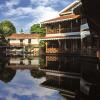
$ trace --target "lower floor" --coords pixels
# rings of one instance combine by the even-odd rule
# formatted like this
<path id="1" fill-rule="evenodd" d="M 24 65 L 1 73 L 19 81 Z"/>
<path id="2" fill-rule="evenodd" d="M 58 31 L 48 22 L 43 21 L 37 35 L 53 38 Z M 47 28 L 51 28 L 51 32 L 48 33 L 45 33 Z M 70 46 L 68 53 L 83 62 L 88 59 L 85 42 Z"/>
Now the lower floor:
<path id="1" fill-rule="evenodd" d="M 64 39 L 59 39 L 51 40 L 53 39 L 49 40 L 45 40 L 46 46 L 46 53 L 49 54 L 57 54 L 61 53 L 65 54 L 63 53 L 70 54 L 79 54 L 83 56 L 88 56 L 99 57 L 100 59 L 100 42 L 97 36 L 94 36 L 90 35 L 92 36 L 88 36 L 86 37 L 81 39 L 81 38 Z"/>
<path id="2" fill-rule="evenodd" d="M 81 40 L 79 39 L 60 39 L 58 40 L 50 40 L 46 41 L 46 53 L 78 53 L 78 52 L 81 48 Z"/>

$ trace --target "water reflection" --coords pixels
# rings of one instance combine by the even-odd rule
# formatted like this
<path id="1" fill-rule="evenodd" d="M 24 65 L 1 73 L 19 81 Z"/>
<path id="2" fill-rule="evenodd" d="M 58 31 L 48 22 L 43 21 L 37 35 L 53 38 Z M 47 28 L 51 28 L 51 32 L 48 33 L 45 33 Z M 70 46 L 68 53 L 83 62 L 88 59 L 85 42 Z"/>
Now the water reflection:
<path id="1" fill-rule="evenodd" d="M 83 62 L 81 68 L 81 73 L 82 77 L 81 75 L 80 85 L 80 89 L 83 95 L 82 95 L 85 99 L 86 100 L 95 100 L 93 99 L 97 100 L 100 99 L 100 61 L 97 62 L 97 59 L 96 61 L 94 60 L 90 62 L 88 61 L 87 60 L 84 64 Z"/>
<path id="2" fill-rule="evenodd" d="M 71 57 L 61 56 L 63 57 L 57 56 L 46 56 L 46 63 L 43 68 L 43 65 L 41 69 L 41 70 L 46 72 L 46 81 L 42 83 L 43 86 L 49 88 L 56 89 L 54 90 L 59 90 L 61 95 L 67 98 L 67 99 L 76 100 L 93 100 L 97 98 L 100 98 L 100 62 L 97 58 L 79 57 L 77 56 L 76 58 L 75 56 L 73 57 L 69 56 Z"/>
<path id="3" fill-rule="evenodd" d="M 6 61 L 4 57 L 3 60 L 5 61 L 0 61 L 0 66 L 1 70 L 0 71 L 1 72 L 0 75 L 0 100 L 62 100 L 63 98 L 64 97 L 60 96 L 59 91 L 57 91 L 55 90 L 42 87 L 40 84 L 44 82 L 47 79 L 43 76 L 45 76 L 45 73 L 41 71 L 39 71 L 39 64 L 33 63 L 29 64 L 31 63 L 22 63 L 23 62 L 30 62 L 30 59 L 28 58 L 26 59 L 18 57 L 17 58 L 13 57 L 14 58 L 7 58 L 7 60 Z M 33 60 L 37 61 L 37 58 L 33 58 L 31 62 L 35 61 Z M 19 63 L 20 61 L 21 63 Z M 6 85 L 5 83 L 6 81 Z M 19 60 L 20 59 L 22 60 Z"/>
<path id="4" fill-rule="evenodd" d="M 46 56 L 42 57 L 4 57 L 6 58 L 0 57 L 0 100 L 93 100 L 97 98 L 100 98 L 100 62 L 98 59 L 94 58 L 89 58 L 74 56 L 75 57 L 69 56 Z"/>

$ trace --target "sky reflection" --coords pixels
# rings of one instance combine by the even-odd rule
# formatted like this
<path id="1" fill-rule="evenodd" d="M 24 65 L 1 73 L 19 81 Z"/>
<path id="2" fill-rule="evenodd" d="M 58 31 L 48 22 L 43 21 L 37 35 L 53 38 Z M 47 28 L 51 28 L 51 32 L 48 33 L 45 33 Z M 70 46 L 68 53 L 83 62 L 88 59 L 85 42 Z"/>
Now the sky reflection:
<path id="1" fill-rule="evenodd" d="M 40 86 L 41 83 L 46 80 L 45 77 L 41 78 L 42 79 L 37 79 L 32 77 L 29 70 L 25 70 L 21 71 L 22 70 L 18 70 L 17 69 L 16 74 L 12 81 L 8 83 L 3 83 L 5 82 L 0 81 L 0 100 L 62 100 L 62 97 L 60 96 L 58 91 L 50 89 L 45 88 Z"/>

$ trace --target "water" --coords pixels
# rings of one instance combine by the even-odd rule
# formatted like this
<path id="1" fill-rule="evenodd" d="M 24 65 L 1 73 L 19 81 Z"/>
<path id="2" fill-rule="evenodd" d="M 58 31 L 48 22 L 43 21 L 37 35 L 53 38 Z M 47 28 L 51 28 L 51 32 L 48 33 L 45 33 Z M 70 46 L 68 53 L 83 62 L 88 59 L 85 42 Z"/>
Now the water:
<path id="1" fill-rule="evenodd" d="M 1 58 L 2 61 L 0 63 L 1 66 L 0 67 L 1 68 L 0 71 L 0 100 L 62 100 L 63 98 L 64 97 L 60 96 L 59 92 L 56 90 L 46 88 L 42 86 L 41 87 L 41 83 L 43 83 L 46 79 L 47 78 L 43 75 L 45 75 L 44 73 L 39 71 L 40 75 L 38 75 L 39 63 L 39 58 L 35 57 L 36 58 L 30 58 L 17 57 L 13 57 L 9 58 Z"/>
<path id="2" fill-rule="evenodd" d="M 98 60 L 93 58 L 92 59 L 88 58 L 72 57 L 73 56 L 68 57 L 64 56 L 48 56 L 40 57 L 26 56 L 28 57 L 23 56 L 21 57 L 0 57 L 0 100 L 99 100 L 95 98 L 100 98 L 100 68 Z"/>

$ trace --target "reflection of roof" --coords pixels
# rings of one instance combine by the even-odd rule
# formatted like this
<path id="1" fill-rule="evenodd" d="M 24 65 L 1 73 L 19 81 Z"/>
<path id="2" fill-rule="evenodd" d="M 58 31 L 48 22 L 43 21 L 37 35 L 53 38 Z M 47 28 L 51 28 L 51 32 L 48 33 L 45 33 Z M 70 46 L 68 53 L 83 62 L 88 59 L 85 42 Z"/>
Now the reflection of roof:
<path id="1" fill-rule="evenodd" d="M 11 39 L 30 39 L 35 38 L 39 38 L 41 36 L 38 34 L 13 34 L 9 36 L 6 38 Z"/>
<path id="2" fill-rule="evenodd" d="M 56 18 L 42 22 L 45 23 L 50 23 L 63 21 L 75 19 L 79 17 L 80 17 L 80 15 L 70 14 L 71 15 L 61 16 L 60 16 Z"/>
<path id="3" fill-rule="evenodd" d="M 14 70 L 19 69 L 23 69 L 21 70 L 26 69 L 38 69 L 39 67 L 39 65 L 16 65 L 12 64 L 14 65 L 9 65 L 5 67 L 10 68 Z"/>

